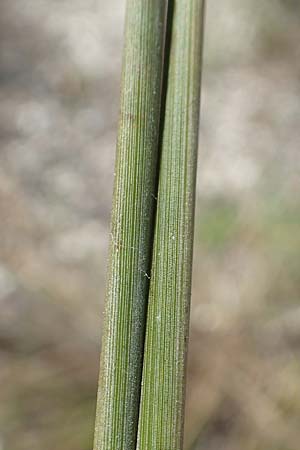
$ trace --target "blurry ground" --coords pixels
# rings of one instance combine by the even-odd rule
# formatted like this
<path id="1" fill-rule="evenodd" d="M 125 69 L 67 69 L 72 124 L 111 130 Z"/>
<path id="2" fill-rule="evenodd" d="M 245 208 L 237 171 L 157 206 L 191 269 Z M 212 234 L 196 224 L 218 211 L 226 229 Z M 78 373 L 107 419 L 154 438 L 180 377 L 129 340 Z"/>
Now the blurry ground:
<path id="1" fill-rule="evenodd" d="M 119 94 L 124 1 L 86 0 L 1 0 L 0 11 L 0 224 L 0 450 L 91 450 L 98 369 L 101 314 L 105 282 L 106 258 Z M 225 0 L 221 2 L 208 2 L 200 143 L 193 299 L 188 379 L 186 446 L 199 450 L 299 450 L 300 399 L 299 394 L 300 364 L 300 226 L 300 101 L 300 6 L 297 0 Z"/>

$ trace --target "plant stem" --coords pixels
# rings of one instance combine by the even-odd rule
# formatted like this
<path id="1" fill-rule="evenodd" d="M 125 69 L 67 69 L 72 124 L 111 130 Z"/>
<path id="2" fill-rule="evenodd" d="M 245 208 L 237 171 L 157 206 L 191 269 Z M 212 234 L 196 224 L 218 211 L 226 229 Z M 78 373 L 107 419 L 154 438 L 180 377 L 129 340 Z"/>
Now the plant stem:
<path id="1" fill-rule="evenodd" d="M 157 173 L 157 161 L 165 26 L 166 0 L 127 0 L 120 118 L 117 149 L 111 231 L 110 256 L 101 357 L 99 388 L 97 403 L 94 450 L 135 450 L 136 444 L 146 313 L 149 288 L 149 275 L 151 266 Z"/>
<path id="2" fill-rule="evenodd" d="M 198 136 L 204 12 L 204 0 L 173 0 L 169 6 L 173 8 L 173 12 L 166 100 L 159 179 L 157 212 L 155 229 L 154 246 L 145 341 L 143 374 L 137 450 L 181 450 L 183 443 L 183 433 L 186 357 L 191 289 L 193 234 Z"/>

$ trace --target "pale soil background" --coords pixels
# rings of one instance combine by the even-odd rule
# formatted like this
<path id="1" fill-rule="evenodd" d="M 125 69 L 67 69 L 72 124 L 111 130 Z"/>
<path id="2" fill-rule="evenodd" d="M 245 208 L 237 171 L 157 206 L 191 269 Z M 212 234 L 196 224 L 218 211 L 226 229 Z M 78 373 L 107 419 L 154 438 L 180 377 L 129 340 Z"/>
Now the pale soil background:
<path id="1" fill-rule="evenodd" d="M 108 238 L 119 92 L 125 0 L 0 0 L 0 211 L 1 215 L 0 266 L 0 450 L 89 450 L 92 443 Z M 296 0 L 224 0 L 220 2 L 208 1 L 207 14 L 199 159 L 193 297 L 188 376 L 186 447 L 201 450 L 299 450 L 300 421 L 300 257 L 300 3 Z"/>

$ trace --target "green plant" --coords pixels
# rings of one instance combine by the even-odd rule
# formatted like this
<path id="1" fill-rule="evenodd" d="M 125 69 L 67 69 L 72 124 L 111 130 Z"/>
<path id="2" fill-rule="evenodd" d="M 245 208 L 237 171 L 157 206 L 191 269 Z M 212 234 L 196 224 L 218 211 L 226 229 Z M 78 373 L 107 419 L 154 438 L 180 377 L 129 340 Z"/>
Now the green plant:
<path id="1" fill-rule="evenodd" d="M 124 66 L 120 121 L 112 219 L 110 260 L 101 363 L 94 450 L 169 450 L 182 449 L 184 408 L 185 373 L 191 281 L 196 171 L 204 7 L 204 0 L 173 0 L 168 2 L 168 38 L 165 45 L 165 24 L 166 2 L 161 0 L 128 0 L 127 9 Z M 164 48 L 164 87 L 162 92 L 162 58 Z M 158 181 L 157 208 L 154 208 L 156 196 L 156 181 Z M 160 165 L 157 164 L 157 155 L 160 146 Z M 164 106 L 160 115 L 161 102 Z M 143 363 L 143 382 L 141 377 Z"/>

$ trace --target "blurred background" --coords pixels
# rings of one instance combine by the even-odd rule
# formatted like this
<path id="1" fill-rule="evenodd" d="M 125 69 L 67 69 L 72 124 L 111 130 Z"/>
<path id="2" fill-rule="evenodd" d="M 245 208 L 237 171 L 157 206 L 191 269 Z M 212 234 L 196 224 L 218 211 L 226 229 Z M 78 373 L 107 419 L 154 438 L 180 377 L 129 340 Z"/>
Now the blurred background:
<path id="1" fill-rule="evenodd" d="M 0 211 L 1 215 L 0 264 L 0 450 L 90 450 L 92 446 L 103 303 L 118 109 L 125 0 L 0 0 Z M 298 0 L 224 0 L 220 2 L 208 1 L 206 26 L 195 239 L 194 277 L 187 393 L 186 448 L 196 450 L 299 450 L 300 432 L 300 300 L 300 133 L 300 4 Z"/>

